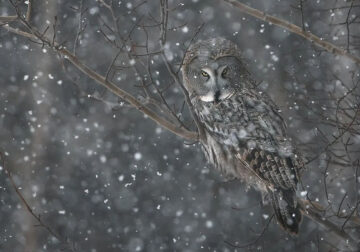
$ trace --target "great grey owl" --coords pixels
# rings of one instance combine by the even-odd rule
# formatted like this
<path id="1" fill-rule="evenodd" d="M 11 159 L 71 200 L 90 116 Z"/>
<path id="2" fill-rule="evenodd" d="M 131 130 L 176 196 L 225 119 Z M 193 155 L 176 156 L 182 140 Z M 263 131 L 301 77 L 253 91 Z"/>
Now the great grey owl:
<path id="1" fill-rule="evenodd" d="M 291 233 L 298 233 L 299 227 L 302 217 L 296 195 L 299 173 L 302 168 L 301 159 L 296 154 L 291 142 L 287 137 L 285 131 L 285 125 L 278 109 L 268 96 L 257 87 L 243 63 L 241 53 L 236 45 L 230 41 L 220 38 L 200 41 L 191 46 L 185 56 L 182 70 L 184 85 L 187 90 L 196 114 L 205 131 L 205 137 L 201 140 L 202 148 L 207 158 L 224 176 L 239 179 L 263 193 L 263 198 L 271 201 L 275 214 L 280 225 L 287 231 Z"/>

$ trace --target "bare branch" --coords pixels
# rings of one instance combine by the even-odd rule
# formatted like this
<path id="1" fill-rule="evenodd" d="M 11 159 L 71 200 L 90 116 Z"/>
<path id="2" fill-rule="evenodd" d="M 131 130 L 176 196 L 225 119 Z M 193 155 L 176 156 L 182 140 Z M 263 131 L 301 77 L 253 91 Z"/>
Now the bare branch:
<path id="1" fill-rule="evenodd" d="M 189 131 L 181 127 L 177 126 L 171 122 L 165 119 L 161 116 L 147 107 L 130 94 L 116 86 L 113 82 L 107 81 L 105 77 L 97 73 L 79 60 L 78 58 L 69 51 L 63 47 L 59 47 L 55 42 L 54 46 L 48 39 L 32 28 L 34 33 L 34 34 L 29 33 L 13 28 L 9 26 L 4 26 L 5 29 L 16 34 L 35 40 L 41 41 L 61 55 L 66 59 L 72 63 L 75 67 L 85 74 L 90 78 L 94 80 L 106 88 L 111 92 L 124 100 L 129 103 L 135 108 L 145 114 L 150 118 L 160 125 L 177 135 L 189 140 L 195 140 L 198 138 L 198 134 L 195 132 Z"/>
<path id="2" fill-rule="evenodd" d="M 227 241 L 224 241 L 226 244 L 234 248 L 246 248 L 257 243 L 264 235 L 270 224 L 274 216 L 274 214 L 273 214 L 268 221 L 261 232 L 255 240 L 248 243 L 247 244 L 239 245 L 234 244 Z"/>
<path id="3" fill-rule="evenodd" d="M 82 23 L 83 17 L 83 0 L 80 0 L 79 6 L 78 9 L 79 14 L 78 26 L 78 30 L 75 39 L 73 49 L 73 54 L 76 55 L 76 49 L 79 42 L 80 37 L 83 32 L 85 31 L 86 25 L 83 27 Z"/>
<path id="4" fill-rule="evenodd" d="M 16 21 L 18 20 L 18 16 L 16 15 L 12 16 L 0 16 L 0 25 L 11 22 Z M 28 5 L 25 18 L 27 22 L 29 22 L 31 18 L 32 8 L 32 1 L 34 0 L 28 0 Z"/>
<path id="5" fill-rule="evenodd" d="M 241 11 L 245 13 L 261 20 L 265 21 L 269 23 L 283 28 L 302 37 L 321 48 L 322 48 L 331 53 L 336 55 L 345 56 L 351 60 L 358 65 L 360 65 L 360 58 L 335 45 L 334 45 L 311 33 L 303 30 L 302 28 L 277 17 L 269 15 L 263 12 L 241 3 L 236 0 L 221 0 L 237 8 Z"/>
<path id="6" fill-rule="evenodd" d="M 12 187 L 15 191 L 20 200 L 29 214 L 33 216 L 34 219 L 38 222 L 38 226 L 43 227 L 50 235 L 54 237 L 59 241 L 67 246 L 71 251 L 75 251 L 75 247 L 74 246 L 69 240 L 62 237 L 57 233 L 48 225 L 41 219 L 40 215 L 39 215 L 35 213 L 18 188 L 9 169 L 5 164 L 5 160 L 4 156 L 2 152 L 0 152 L 0 155 L 1 165 L 9 179 Z"/>
<path id="7" fill-rule="evenodd" d="M 91 69 L 81 62 L 78 58 L 73 55 L 66 49 L 62 48 L 57 51 L 62 54 L 67 59 L 75 66 L 89 77 L 105 87 L 110 91 L 124 100 L 128 102 L 132 105 L 137 109 L 145 114 L 160 125 L 179 136 L 183 137 L 190 140 L 193 140 L 197 138 L 197 133 L 193 132 L 178 127 L 172 123 L 166 120 L 160 116 L 150 109 L 145 106 L 134 97 L 125 91 L 121 89 L 111 82 L 106 81 L 105 77 L 97 73 Z"/>
<path id="8" fill-rule="evenodd" d="M 28 0 L 27 6 L 28 5 L 26 14 L 26 18 L 25 18 L 27 22 L 30 22 L 32 11 L 32 4 L 33 0 Z"/>
<path id="9" fill-rule="evenodd" d="M 196 125 L 198 133 L 199 133 L 199 139 L 203 141 L 205 140 L 205 134 L 204 129 L 200 121 L 195 113 L 190 99 L 189 94 L 180 79 L 176 72 L 173 70 L 169 62 L 168 61 L 164 52 L 162 52 L 161 56 L 166 66 L 168 71 L 177 84 L 179 85 L 185 97 L 185 100 L 187 104 L 193 119 Z M 165 46 L 165 44 L 164 44 L 166 37 L 167 30 L 168 6 L 167 0 L 160 0 L 161 26 L 161 36 L 160 43 L 162 50 Z"/>
<path id="10" fill-rule="evenodd" d="M 349 20 L 351 11 L 353 7 L 354 1 L 355 0 L 352 0 L 351 3 L 351 5 L 349 9 L 347 14 L 346 21 L 347 37 L 347 45 L 346 49 L 348 53 L 349 52 L 350 40 L 350 25 Z"/>
<path id="11" fill-rule="evenodd" d="M 301 210 L 303 214 L 310 218 L 317 223 L 323 226 L 343 240 L 345 241 L 347 246 L 355 251 L 359 251 L 357 250 L 360 249 L 360 243 L 353 238 L 348 234 L 341 228 L 340 228 L 336 225 L 322 216 L 317 209 L 315 208 L 323 209 L 321 208 L 323 207 L 315 202 L 311 202 L 311 203 L 307 200 L 298 199 L 299 202 L 301 206 Z M 316 204 L 316 208 L 314 206 L 312 205 Z"/>
<path id="12" fill-rule="evenodd" d="M 0 26 L 2 23 L 6 23 L 15 21 L 19 18 L 16 16 L 0 16 Z"/>

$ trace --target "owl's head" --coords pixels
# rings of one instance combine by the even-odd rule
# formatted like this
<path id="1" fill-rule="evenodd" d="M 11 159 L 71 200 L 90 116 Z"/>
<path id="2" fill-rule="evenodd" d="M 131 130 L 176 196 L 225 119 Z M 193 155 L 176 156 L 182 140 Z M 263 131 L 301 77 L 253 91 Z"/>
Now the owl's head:
<path id="1" fill-rule="evenodd" d="M 245 80 L 249 78 L 249 74 L 241 60 L 239 48 L 232 42 L 222 38 L 216 38 L 195 43 L 190 47 L 185 56 L 182 70 L 184 85 L 188 92 L 191 98 L 197 97 L 204 102 L 212 102 L 217 103 L 230 97 L 238 90 L 240 90 L 246 85 L 251 85 Z"/>

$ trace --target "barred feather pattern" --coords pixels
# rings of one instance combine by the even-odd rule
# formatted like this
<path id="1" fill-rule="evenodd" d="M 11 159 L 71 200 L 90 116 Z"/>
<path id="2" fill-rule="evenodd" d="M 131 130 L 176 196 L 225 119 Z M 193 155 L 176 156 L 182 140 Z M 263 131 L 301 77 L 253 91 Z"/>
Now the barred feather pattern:
<path id="1" fill-rule="evenodd" d="M 299 172 L 302 168 L 301 161 L 297 156 L 290 140 L 285 135 L 285 125 L 278 109 L 267 95 L 255 89 L 243 89 L 217 104 L 212 102 L 203 102 L 196 97 L 191 98 L 196 113 L 205 127 L 206 139 L 202 144 L 202 148 L 208 161 L 214 165 L 226 177 L 239 179 L 270 197 L 278 221 L 285 230 L 292 233 L 297 233 L 301 218 L 301 214 L 296 199 L 296 190 L 299 177 Z"/>

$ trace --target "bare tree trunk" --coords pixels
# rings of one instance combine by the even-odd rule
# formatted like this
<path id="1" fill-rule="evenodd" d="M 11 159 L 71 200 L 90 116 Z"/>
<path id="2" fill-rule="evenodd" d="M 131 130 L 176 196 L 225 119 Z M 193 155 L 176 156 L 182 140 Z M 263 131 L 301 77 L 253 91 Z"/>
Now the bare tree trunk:
<path id="1" fill-rule="evenodd" d="M 37 127 L 37 125 L 46 125 L 49 120 L 50 107 L 48 102 L 43 102 L 46 97 L 43 97 L 44 93 L 51 93 L 52 85 L 48 85 L 49 76 L 51 76 L 51 72 L 54 68 L 54 61 L 50 58 L 40 53 L 35 55 L 34 55 L 30 62 L 36 62 L 36 68 L 38 71 L 38 78 L 31 83 L 36 83 L 40 88 L 31 88 L 33 107 L 32 111 L 36 111 L 35 118 L 36 116 L 36 121 L 33 126 L 34 133 L 32 134 L 31 147 L 32 153 L 36 153 L 36 156 L 30 158 L 31 161 L 29 166 L 24 166 L 21 172 L 25 178 L 32 178 L 28 181 L 36 181 L 33 170 L 44 168 L 39 164 L 41 164 L 47 148 L 46 143 L 52 133 L 46 130 L 42 127 Z M 22 212 L 26 221 L 25 225 L 29 227 L 25 233 L 26 241 L 26 251 L 30 252 L 35 251 L 39 248 L 38 241 L 39 243 L 39 230 L 41 233 L 44 229 L 37 229 L 35 233 L 33 228 L 34 224 L 34 218 L 26 212 Z M 57 14 L 56 8 L 57 2 L 55 1 L 49 1 L 40 4 L 43 4 L 42 8 L 46 10 L 37 15 L 41 19 L 37 21 L 45 25 L 47 20 L 52 20 Z M 37 186 L 38 190 L 36 198 L 31 196 L 27 197 L 29 205 L 34 206 L 40 206 L 39 199 L 46 189 L 41 186 Z M 27 22 L 31 22 L 30 17 L 30 10 L 34 11 L 31 7 L 32 1 L 30 1 L 26 17 Z M 52 31 L 49 31 L 49 36 L 52 36 Z"/>

